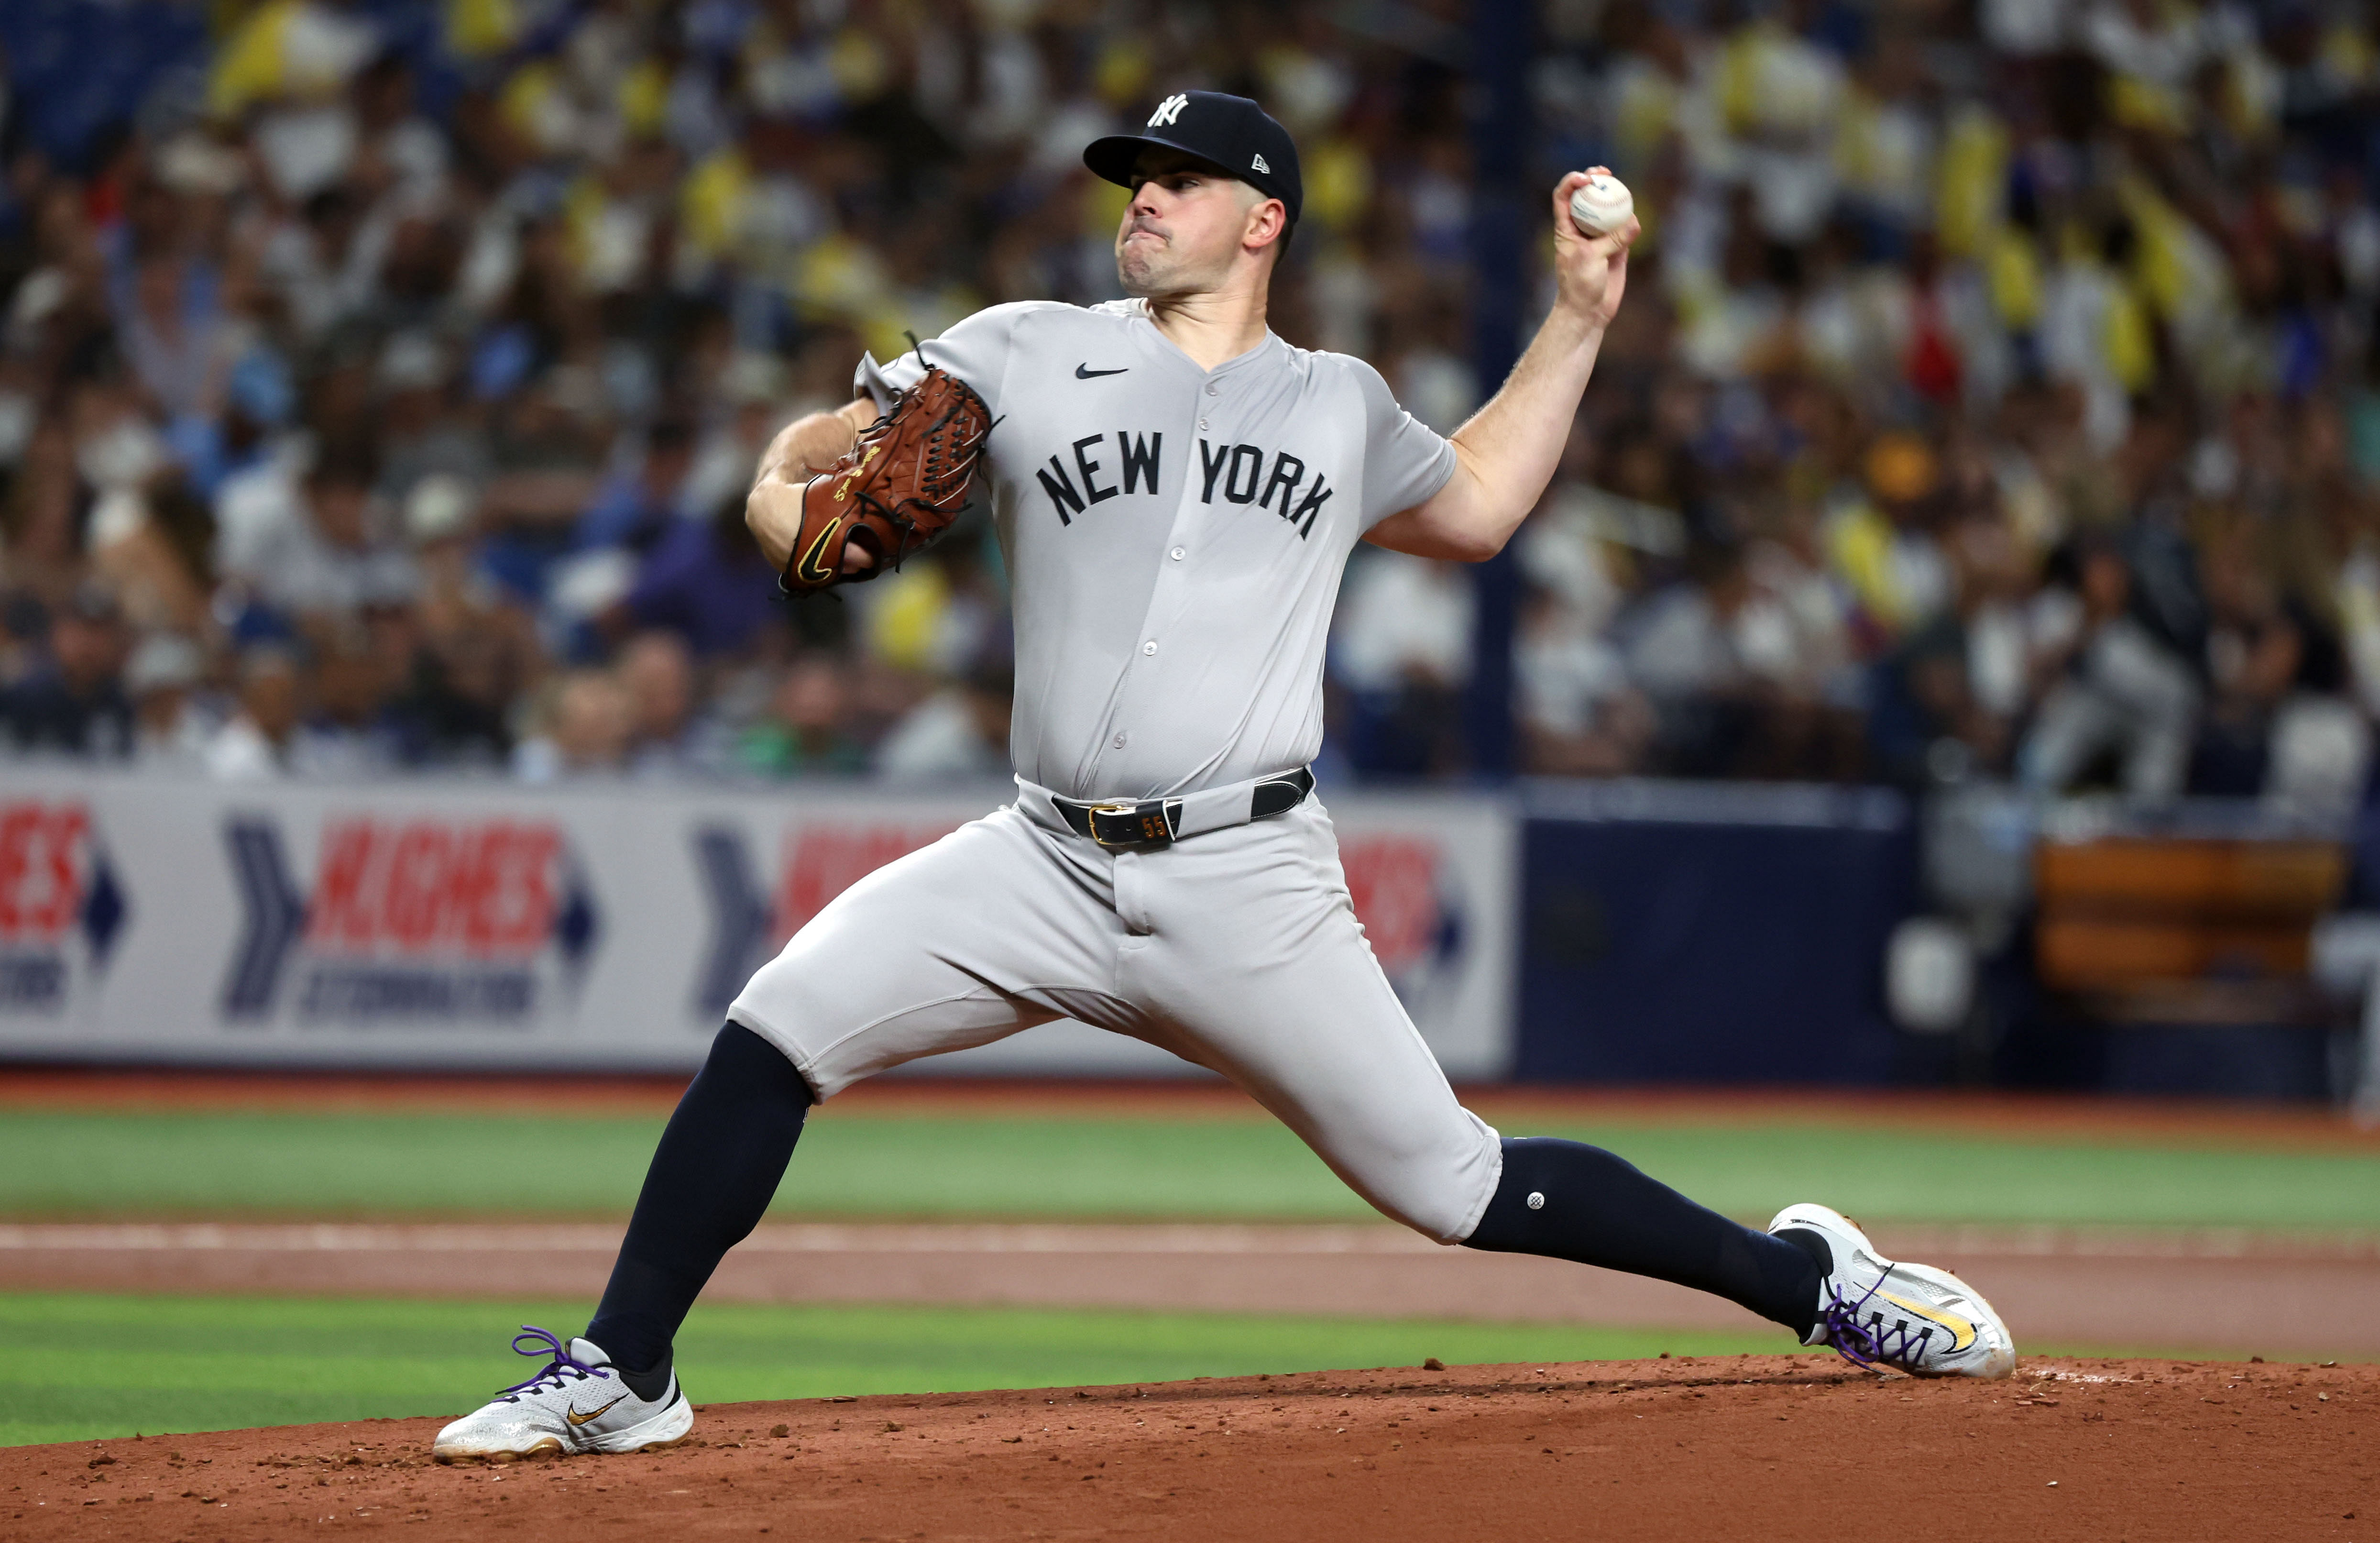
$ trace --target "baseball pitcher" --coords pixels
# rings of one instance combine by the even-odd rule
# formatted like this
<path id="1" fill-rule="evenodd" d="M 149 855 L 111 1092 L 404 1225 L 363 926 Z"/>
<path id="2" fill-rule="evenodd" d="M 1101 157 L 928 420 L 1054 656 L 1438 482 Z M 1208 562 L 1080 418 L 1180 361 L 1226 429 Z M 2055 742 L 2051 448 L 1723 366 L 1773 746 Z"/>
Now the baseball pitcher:
<path id="1" fill-rule="evenodd" d="M 1625 283 L 1635 221 L 1589 237 L 1569 211 L 1588 173 L 1565 176 L 1551 197 L 1556 300 L 1509 381 L 1451 440 L 1401 410 L 1379 373 L 1358 358 L 1292 347 L 1266 327 L 1269 280 L 1302 212 L 1298 153 L 1288 133 L 1251 100 L 1201 91 L 1167 96 L 1139 134 L 1100 138 L 1084 152 L 1090 171 L 1132 191 L 1114 245 L 1125 300 L 1087 308 L 1032 301 L 990 308 L 892 360 L 860 359 L 851 405 L 791 423 L 771 446 L 747 505 L 750 530 L 795 593 L 868 579 L 895 565 L 974 502 L 986 503 L 1014 582 L 1015 801 L 854 884 L 751 978 L 662 1136 L 606 1292 L 582 1338 L 528 1330 L 515 1343 L 543 1368 L 437 1436 L 439 1459 L 650 1449 L 685 1440 L 694 1415 L 672 1367 L 673 1335 L 720 1259 L 758 1223 L 789 1160 L 808 1107 L 883 1069 L 1069 1017 L 1158 1045 L 1230 1079 L 1286 1124 L 1379 1211 L 1444 1244 L 1544 1255 L 1657 1277 L 1720 1294 L 1863 1365 L 1928 1376 L 2006 1377 L 2014 1364 L 2010 1336 L 1985 1302 L 1946 1271 L 1884 1259 L 1852 1221 L 1821 1205 L 1792 1205 L 1760 1233 L 1698 1206 L 1606 1150 L 1565 1140 L 1506 1138 L 1461 1106 L 1368 950 L 1307 765 L 1321 745 L 1325 643 L 1344 564 L 1358 541 L 1436 559 L 1483 560 L 1502 549 L 1547 487 Z"/>

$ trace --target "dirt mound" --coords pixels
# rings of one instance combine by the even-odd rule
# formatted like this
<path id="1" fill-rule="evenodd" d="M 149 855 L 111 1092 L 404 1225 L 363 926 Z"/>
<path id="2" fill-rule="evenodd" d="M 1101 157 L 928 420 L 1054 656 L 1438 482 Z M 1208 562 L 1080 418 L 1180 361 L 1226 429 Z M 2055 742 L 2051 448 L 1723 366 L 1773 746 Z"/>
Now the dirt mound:
<path id="1" fill-rule="evenodd" d="M 1112 1388 L 753 1403 L 706 1407 L 686 1447 L 638 1456 L 443 1468 L 426 1459 L 437 1419 L 381 1421 L 0 1450 L 0 1517 L 9 1538 L 258 1539 L 389 1528 L 411 1543 L 523 1529 L 815 1539 L 1144 1537 L 1307 1539 L 1563 1538 L 1827 1540 L 1877 1529 L 1934 1538 L 2380 1539 L 2380 1368 L 2125 1361 L 2030 1361 L 2016 1381 L 1983 1385 L 1876 1379 L 1815 1357 L 1706 1357 L 1646 1362 L 1330 1373 Z"/>

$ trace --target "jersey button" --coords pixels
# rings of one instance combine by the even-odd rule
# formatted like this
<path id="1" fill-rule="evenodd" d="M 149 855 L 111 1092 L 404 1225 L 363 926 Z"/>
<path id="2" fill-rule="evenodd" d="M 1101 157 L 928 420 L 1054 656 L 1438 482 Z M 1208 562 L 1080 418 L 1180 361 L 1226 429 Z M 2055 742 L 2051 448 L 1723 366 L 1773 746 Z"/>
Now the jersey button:
<path id="1" fill-rule="evenodd" d="M 1209 430 L 1209 420 L 1202 418 L 1199 421 L 1199 426 L 1202 431 Z"/>
<path id="2" fill-rule="evenodd" d="M 1158 643 L 1154 640 L 1148 640 L 1144 643 L 1141 650 L 1145 656 L 1154 656 L 1158 650 Z"/>
<path id="3" fill-rule="evenodd" d="M 1219 395 L 1219 388 L 1210 383 L 1205 388 L 1205 393 L 1208 397 L 1213 397 Z"/>
<path id="4" fill-rule="evenodd" d="M 1177 562 L 1182 561 L 1185 555 L 1185 549 L 1177 545 L 1170 551 L 1171 559 Z"/>
<path id="5" fill-rule="evenodd" d="M 1113 747 L 1120 749 L 1125 747 L 1129 735 L 1125 733 L 1120 732 L 1113 735 L 1111 742 Z"/>

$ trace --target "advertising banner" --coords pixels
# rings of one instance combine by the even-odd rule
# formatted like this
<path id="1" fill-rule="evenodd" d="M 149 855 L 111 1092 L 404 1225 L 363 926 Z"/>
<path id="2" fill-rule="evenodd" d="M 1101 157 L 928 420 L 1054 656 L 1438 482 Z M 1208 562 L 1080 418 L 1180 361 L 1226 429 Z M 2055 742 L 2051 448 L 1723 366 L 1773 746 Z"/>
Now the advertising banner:
<path id="1" fill-rule="evenodd" d="M 691 1070 L 747 975 L 850 882 L 1014 796 L 1013 784 L 912 796 L 838 784 L 747 790 L 615 783 L 530 789 L 492 782 L 232 784 L 17 765 L 0 771 L 0 1057 L 291 1066 Z M 1492 798 L 1349 796 L 1330 801 L 1353 899 L 1381 964 L 1451 1075 L 1492 1078 L 1510 1068 L 1513 874 L 1512 815 Z M 1159 1050 L 1076 1024 L 1055 1024 L 930 1064 L 933 1071 L 1160 1075 L 1184 1067 Z"/>

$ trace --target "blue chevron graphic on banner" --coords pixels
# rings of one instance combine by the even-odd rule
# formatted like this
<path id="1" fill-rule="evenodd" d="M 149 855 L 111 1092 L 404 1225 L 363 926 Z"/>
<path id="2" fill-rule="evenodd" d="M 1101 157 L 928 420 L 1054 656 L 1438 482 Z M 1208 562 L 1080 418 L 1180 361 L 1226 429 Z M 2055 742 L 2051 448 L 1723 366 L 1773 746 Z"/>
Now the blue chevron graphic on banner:
<path id="1" fill-rule="evenodd" d="M 768 942 L 773 913 L 768 898 L 755 884 L 743 838 L 731 828 L 710 825 L 695 833 L 696 853 L 712 910 L 713 934 L 710 954 L 698 982 L 697 1009 L 708 1024 L 720 1020 L 760 959 Z"/>
<path id="2" fill-rule="evenodd" d="M 91 876 L 79 918 L 89 946 L 93 969 L 103 970 L 115 944 L 128 922 L 131 907 L 103 848 L 93 843 Z"/>
<path id="3" fill-rule="evenodd" d="M 223 994 L 223 1012 L 227 1018 L 259 1018 L 271 1014 L 285 962 L 305 930 L 307 901 L 289 878 L 277 826 L 268 820 L 234 818 L 226 822 L 225 835 L 245 912 L 245 930 Z"/>

